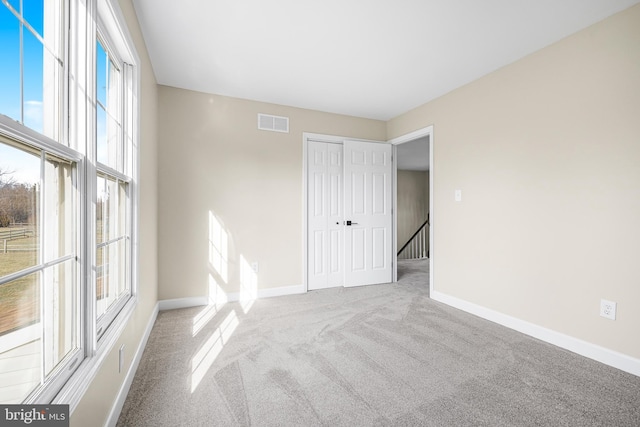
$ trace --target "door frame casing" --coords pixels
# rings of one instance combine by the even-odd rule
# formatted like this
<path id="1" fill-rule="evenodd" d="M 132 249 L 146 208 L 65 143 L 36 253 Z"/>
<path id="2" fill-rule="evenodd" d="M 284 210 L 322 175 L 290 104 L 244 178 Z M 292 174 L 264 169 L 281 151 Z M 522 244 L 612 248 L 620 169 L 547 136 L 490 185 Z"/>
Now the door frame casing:
<path id="1" fill-rule="evenodd" d="M 434 148 L 434 126 L 430 125 L 389 140 L 388 142 L 393 145 L 393 181 L 392 185 L 393 203 L 393 241 L 392 241 L 394 257 L 393 272 L 393 281 L 397 283 L 397 182 L 397 146 L 404 143 L 410 142 L 423 137 L 429 137 L 429 281 L 430 295 L 433 295 L 434 277 L 434 273 L 433 262 L 434 254 L 433 209 L 434 205 L 433 201 L 434 195 L 433 189 L 434 185 L 433 175 L 434 163 L 434 158 L 433 154 Z"/>
<path id="2" fill-rule="evenodd" d="M 302 172 L 303 178 L 302 194 L 303 210 L 303 228 L 302 232 L 303 236 L 302 242 L 303 246 L 303 288 L 305 293 L 309 291 L 308 269 L 309 265 L 308 252 L 308 156 L 308 142 L 311 141 L 341 144 L 346 140 L 373 143 L 389 143 L 389 141 L 372 140 L 333 135 L 303 132 L 303 168 Z M 392 275 L 396 268 L 395 255 L 395 251 L 392 258 L 393 266 Z M 395 197 L 395 182 L 392 180 L 392 198 Z M 396 170 L 395 165 L 395 154 L 392 160 L 392 172 Z M 392 231 L 392 245 L 396 241 L 395 231 Z M 395 224 L 395 208 L 392 217 L 392 224 Z M 393 245 L 391 250 L 396 250 Z"/>

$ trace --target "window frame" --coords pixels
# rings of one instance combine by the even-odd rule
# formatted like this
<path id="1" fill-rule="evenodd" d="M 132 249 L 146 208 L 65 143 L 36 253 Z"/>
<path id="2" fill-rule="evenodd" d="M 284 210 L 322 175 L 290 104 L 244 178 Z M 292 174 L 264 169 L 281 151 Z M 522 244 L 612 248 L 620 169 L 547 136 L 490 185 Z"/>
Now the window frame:
<path id="1" fill-rule="evenodd" d="M 103 333 L 115 319 L 120 311 L 126 304 L 129 299 L 133 297 L 132 287 L 131 266 L 131 259 L 130 258 L 127 266 L 129 270 L 128 274 L 128 293 L 124 296 L 118 296 L 116 301 L 101 315 L 96 313 L 97 330 L 96 334 L 99 341 Z M 108 248 L 112 243 L 116 243 L 121 240 L 128 240 L 129 244 L 129 248 L 131 247 L 131 218 L 130 199 L 124 206 L 125 212 L 124 214 L 128 223 L 124 226 L 128 229 L 125 234 L 100 243 L 96 243 L 94 248 L 96 253 L 94 257 L 96 265 L 98 263 L 97 256 L 97 247 Z M 131 183 L 130 179 L 119 174 L 115 175 L 107 174 L 102 170 L 98 169 L 94 180 L 101 176 L 115 179 L 115 183 L 124 182 L 130 187 Z M 97 293 L 97 274 L 94 287 Z M 131 256 L 131 250 L 129 249 L 129 259 Z M 116 197 L 119 199 L 119 193 Z"/>
<path id="2" fill-rule="evenodd" d="M 124 140 L 125 126 L 126 94 L 125 90 L 127 77 L 125 71 L 127 64 L 120 56 L 114 47 L 115 45 L 104 29 L 106 25 L 102 23 L 102 20 L 98 20 L 95 43 L 100 43 L 107 56 L 108 61 L 113 62 L 120 75 L 119 100 L 118 123 L 121 127 L 120 136 L 121 153 L 120 154 L 121 169 L 108 164 L 102 163 L 98 158 L 98 142 L 96 138 L 95 153 L 95 164 L 99 170 L 112 171 L 116 171 L 126 176 L 125 163 L 124 159 L 125 155 L 125 147 Z M 95 101 L 96 121 L 96 136 L 97 134 L 97 112 L 101 105 L 104 109 L 107 120 L 112 117 L 106 105 L 102 106 L 98 98 L 96 87 Z M 94 55 L 94 65 L 97 61 L 97 51 Z M 97 73 L 97 65 L 96 67 L 96 75 Z M 107 91 L 107 99 L 109 95 Z"/>
<path id="3" fill-rule="evenodd" d="M 117 0 L 60 0 L 59 23 L 62 65 L 60 75 L 56 82 L 58 89 L 57 140 L 52 139 L 0 113 L 0 134 L 10 139 L 74 162 L 77 202 L 76 211 L 76 283 L 79 301 L 77 309 L 79 326 L 78 351 L 54 369 L 46 383 L 30 394 L 23 403 L 69 404 L 72 413 L 86 392 L 124 331 L 138 303 L 138 238 L 140 135 L 140 61 L 136 48 Z M 98 172 L 127 183 L 128 201 L 126 206 L 128 226 L 129 293 L 111 307 L 108 321 L 99 322 L 96 316 L 96 276 L 95 272 L 97 183 Z M 97 162 L 97 140 L 96 45 L 99 33 L 103 46 L 120 61 L 122 108 L 121 114 L 122 171 Z M 103 331 L 98 334 L 101 324 Z"/>
<path id="4" fill-rule="evenodd" d="M 85 357 L 86 351 L 86 342 L 83 338 L 85 325 L 84 316 L 85 300 L 82 281 L 84 266 L 80 258 L 82 251 L 82 235 L 85 231 L 78 227 L 75 237 L 75 254 L 62 256 L 50 261 L 45 260 L 41 252 L 37 264 L 19 272 L 4 276 L 7 282 L 37 272 L 41 272 L 50 267 L 63 264 L 72 259 L 76 259 L 75 273 L 76 281 L 74 290 L 77 294 L 77 307 L 74 314 L 79 325 L 76 348 L 66 355 L 50 373 L 46 374 L 47 379 L 35 390 L 30 393 L 22 403 L 33 403 L 52 400 L 65 383 L 71 380 L 74 374 L 73 369 L 77 367 Z M 83 182 L 82 178 L 86 164 L 84 156 L 32 129 L 12 121 L 9 117 L 0 114 L 0 132 L 3 138 L 35 149 L 44 153 L 48 153 L 75 163 L 75 190 L 77 199 L 74 213 L 77 225 L 82 224 L 83 214 Z M 38 245 L 42 245 L 42 235 L 46 232 L 42 226 L 44 219 L 44 197 L 41 196 L 38 204 L 41 214 L 39 218 L 41 239 Z M 41 173 L 41 186 L 44 178 Z"/>
<path id="5" fill-rule="evenodd" d="M 20 88 L 20 96 L 19 119 L 13 119 L 19 124 L 29 129 L 33 129 L 25 124 L 25 96 L 24 92 L 25 56 L 25 32 L 30 33 L 42 46 L 43 52 L 47 52 L 54 57 L 54 63 L 61 60 L 63 63 L 61 69 L 55 72 L 56 77 L 54 86 L 59 89 L 52 94 L 57 101 L 51 105 L 55 107 L 54 136 L 48 135 L 44 132 L 44 122 L 42 133 L 35 131 L 49 140 L 68 145 L 67 134 L 67 98 L 68 66 L 68 31 L 66 31 L 69 13 L 69 1 L 75 0 L 55 0 L 60 7 L 58 19 L 55 23 L 57 32 L 55 39 L 47 40 L 46 35 L 38 33 L 21 10 L 16 10 L 13 4 L 6 0 L 0 0 L 4 6 L 18 21 L 20 46 L 19 50 Z M 42 7 L 52 7 L 45 0 Z M 58 48 L 59 52 L 53 52 L 51 48 Z M 43 74 L 46 72 L 43 59 Z M 22 3 L 28 0 L 19 0 L 22 8 Z M 43 91 L 43 109 L 45 95 Z"/>
<path id="6" fill-rule="evenodd" d="M 138 65 L 140 61 L 117 0 L 94 0 L 89 3 L 92 19 L 86 30 L 86 44 L 90 45 L 92 70 L 87 77 L 87 86 L 95 87 L 95 46 L 99 27 L 103 34 L 109 34 L 108 41 L 110 48 L 118 52 L 118 56 L 128 67 L 124 72 L 125 84 L 121 87 L 126 94 L 127 101 L 123 112 L 123 118 L 126 123 L 125 142 L 130 138 L 131 146 L 128 150 L 133 158 L 125 163 L 131 165 L 129 190 L 131 203 L 129 208 L 130 226 L 130 297 L 124 303 L 105 331 L 98 337 L 97 321 L 87 322 L 87 346 L 89 355 L 80 366 L 77 373 L 65 385 L 52 403 L 68 403 L 72 412 L 88 389 L 109 353 L 124 330 L 138 302 L 138 216 L 139 195 L 138 190 L 139 168 L 140 73 Z M 91 231 L 85 240 L 86 244 L 85 254 L 88 259 L 95 260 L 96 242 L 95 228 L 96 220 L 96 178 L 99 166 L 117 175 L 123 174 L 105 165 L 98 164 L 96 153 L 95 92 L 87 112 L 91 124 L 86 132 L 89 136 L 86 149 L 87 157 L 94 160 L 87 163 L 85 183 L 89 186 L 85 194 L 92 201 L 88 207 L 87 225 Z M 96 319 L 95 286 L 87 286 L 87 318 Z M 86 273 L 88 283 L 95 284 L 95 273 L 91 267 Z M 118 35 L 119 40 L 114 40 L 113 35 Z"/>
<path id="7" fill-rule="evenodd" d="M 131 77 L 126 72 L 129 64 L 122 59 L 122 55 L 118 50 L 117 44 L 113 42 L 113 36 L 109 34 L 108 26 L 105 22 L 105 18 L 101 15 L 97 19 L 96 34 L 93 47 L 99 42 L 107 56 L 107 61 L 113 62 L 119 73 L 118 116 L 120 128 L 118 142 L 120 146 L 115 148 L 118 156 L 115 166 L 102 163 L 98 160 L 97 112 L 99 108 L 97 82 L 93 85 L 94 89 L 95 129 L 94 155 L 95 173 L 90 182 L 96 187 L 96 208 L 97 206 L 97 180 L 100 175 L 127 183 L 130 189 L 133 178 L 126 174 L 134 171 L 126 171 L 126 155 L 128 151 L 126 134 L 128 129 L 132 124 L 127 122 L 127 113 L 129 105 L 132 101 L 128 96 L 126 89 L 131 82 L 127 80 Z M 102 314 L 98 313 L 97 304 L 97 298 L 93 298 L 96 305 L 96 334 L 98 342 L 126 304 L 129 299 L 133 297 L 133 280 L 131 276 L 132 256 L 132 249 L 129 253 L 128 274 L 128 293 L 123 296 L 118 296 L 117 300 Z M 132 194 L 130 190 L 129 198 L 125 202 L 126 232 L 123 237 L 127 240 L 131 248 L 132 237 L 131 239 L 133 217 L 131 217 Z M 95 69 L 93 76 L 97 76 L 97 49 L 95 49 L 93 62 Z M 94 251 L 93 258 L 97 266 L 97 248 L 101 245 L 94 241 Z M 94 291 L 97 293 L 97 274 L 93 274 Z M 97 218 L 97 209 L 94 209 L 94 240 L 96 230 L 95 226 Z M 110 116 L 105 106 L 107 120 Z M 122 170 L 117 170 L 119 165 Z M 120 202 L 118 194 L 118 204 Z"/>

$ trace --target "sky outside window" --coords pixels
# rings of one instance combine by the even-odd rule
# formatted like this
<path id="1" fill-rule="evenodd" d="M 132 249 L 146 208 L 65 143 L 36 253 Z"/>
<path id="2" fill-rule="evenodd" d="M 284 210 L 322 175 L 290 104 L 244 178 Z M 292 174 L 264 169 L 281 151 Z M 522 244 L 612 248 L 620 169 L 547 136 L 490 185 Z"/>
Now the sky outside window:
<path id="1" fill-rule="evenodd" d="M 57 81 L 51 74 L 59 65 L 54 55 L 43 45 L 44 33 L 44 0 L 22 0 L 22 11 L 20 0 L 3 0 L 0 4 L 0 113 L 40 133 L 46 134 L 50 137 L 55 137 L 51 124 L 57 117 L 48 117 L 49 129 L 45 129 L 44 102 L 49 105 L 48 114 L 57 114 L 54 105 L 56 101 Z M 28 172 L 20 157 L 11 157 L 6 151 L 0 154 L 0 168 L 14 172 L 14 179 L 32 183 L 39 179 Z M 47 64 L 54 64 L 53 68 L 49 67 L 45 77 L 45 60 Z M 20 16 L 24 18 L 25 25 L 21 23 Z M 55 34 L 48 34 L 48 37 L 55 37 Z M 45 90 L 48 95 L 45 101 Z"/>
<path id="2" fill-rule="evenodd" d="M 96 94 L 98 103 L 96 108 L 97 151 L 97 160 L 107 165 L 107 115 L 106 111 L 107 105 L 107 70 L 108 56 L 100 42 L 96 42 Z"/>
<path id="3" fill-rule="evenodd" d="M 20 105 L 21 101 L 20 94 L 20 39 L 19 35 L 20 29 L 18 20 L 9 10 L 4 4 L 0 4 L 0 113 L 1 113 L 15 120 L 20 120 L 21 116 Z"/>
<path id="4" fill-rule="evenodd" d="M 96 84 L 97 98 L 98 102 L 102 104 L 106 109 L 107 101 L 106 95 L 107 85 L 107 67 L 108 57 L 101 43 L 97 41 L 96 46 Z"/>
<path id="5" fill-rule="evenodd" d="M 23 9 L 20 11 L 20 1 L 14 0 L 0 3 L 0 45 L 2 49 L 0 53 L 0 113 L 13 119 L 43 134 L 43 98 L 45 78 L 49 79 L 50 83 L 54 83 L 54 76 L 44 76 L 44 57 L 50 58 L 52 63 L 56 62 L 54 56 L 43 46 L 44 32 L 44 0 L 23 0 Z M 21 23 L 21 15 L 26 25 Z M 57 35 L 47 35 L 53 37 Z"/>
<path id="6" fill-rule="evenodd" d="M 25 29 L 24 33 L 23 50 L 24 61 L 23 72 L 23 92 L 24 104 L 23 108 L 24 120 L 25 125 L 43 134 L 43 59 L 44 51 L 42 43 L 29 31 Z"/>
<path id="7" fill-rule="evenodd" d="M 44 0 L 23 0 L 23 15 L 26 22 L 42 37 L 44 37 Z"/>
<path id="8" fill-rule="evenodd" d="M 8 0 L 8 2 L 19 14 L 20 10 L 20 0 Z M 26 5 L 27 7 L 29 6 L 27 5 Z"/>

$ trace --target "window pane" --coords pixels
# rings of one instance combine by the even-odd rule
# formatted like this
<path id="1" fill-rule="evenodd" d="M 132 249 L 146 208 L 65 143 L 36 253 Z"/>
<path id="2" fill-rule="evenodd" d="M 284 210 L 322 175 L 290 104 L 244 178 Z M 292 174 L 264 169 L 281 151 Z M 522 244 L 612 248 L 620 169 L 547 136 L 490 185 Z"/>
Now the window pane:
<path id="1" fill-rule="evenodd" d="M 96 242 L 99 243 L 105 242 L 120 235 L 117 229 L 117 188 L 116 181 L 110 177 L 102 176 L 98 176 L 97 190 L 96 223 L 97 234 L 96 237 Z"/>
<path id="2" fill-rule="evenodd" d="M 122 163 L 121 159 L 122 155 L 122 150 L 121 137 L 122 133 L 120 124 L 112 117 L 108 115 L 107 126 L 107 159 L 103 163 L 108 165 L 119 171 L 122 171 Z"/>
<path id="3" fill-rule="evenodd" d="M 8 0 L 8 2 L 15 10 L 19 15 L 20 13 L 20 0 Z"/>
<path id="4" fill-rule="evenodd" d="M 77 348 L 78 336 L 77 312 L 76 273 L 76 260 L 69 260 L 63 263 L 44 269 L 44 291 L 43 295 L 44 305 L 44 321 L 45 375 L 49 374 L 69 352 Z"/>
<path id="5" fill-rule="evenodd" d="M 118 280 L 114 287 L 118 298 L 128 293 L 130 287 L 130 283 L 128 279 L 130 277 L 129 273 L 130 269 L 129 256 L 129 239 L 125 238 L 117 242 L 118 266 L 117 273 L 118 271 Z"/>
<path id="6" fill-rule="evenodd" d="M 121 108 L 122 92 L 121 94 L 120 72 L 104 49 L 99 40 L 96 44 L 96 89 L 97 105 L 96 109 L 97 119 L 97 161 L 122 172 L 123 163 L 122 158 Z"/>
<path id="7" fill-rule="evenodd" d="M 129 197 L 128 193 L 129 191 L 129 187 L 128 183 L 119 181 L 118 184 L 119 198 L 118 217 L 119 215 L 118 224 L 118 230 L 119 236 L 129 235 L 127 216 L 128 214 L 127 209 Z"/>
<path id="8" fill-rule="evenodd" d="M 28 26 L 21 25 L 18 18 L 2 3 L 0 10 L 0 112 L 29 127 L 55 140 L 58 138 L 60 99 L 60 77 L 62 73 L 62 65 L 50 50 L 45 49 L 41 41 Z M 50 49 L 58 50 L 59 46 L 59 11 L 55 9 L 56 2 L 48 3 L 47 36 L 50 40 Z M 31 18 L 38 31 L 42 32 L 44 9 L 43 0 L 24 0 L 25 11 Z"/>
<path id="9" fill-rule="evenodd" d="M 42 361 L 41 350 L 41 339 L 42 329 L 40 323 L 40 272 L 11 281 L 0 286 L 0 341 L 7 350 L 2 353 L 3 363 L 0 363 L 0 403 L 21 403 L 28 394 L 40 385 Z"/>
<path id="10" fill-rule="evenodd" d="M 60 65 L 56 59 L 28 29 L 24 29 L 24 87 L 23 92 L 24 124 L 29 127 L 53 139 L 57 139 L 58 103 L 58 77 L 60 73 Z"/>
<path id="11" fill-rule="evenodd" d="M 0 302 L 2 306 L 2 310 L 0 310 L 0 337 L 28 326 L 39 322 L 40 312 L 38 272 L 18 279 L 11 281 L 0 286 Z"/>
<path id="12" fill-rule="evenodd" d="M 97 158 L 98 162 L 109 166 L 117 170 L 122 171 L 121 152 L 121 125 L 98 105 L 97 130 L 98 128 L 97 143 Z"/>
<path id="13" fill-rule="evenodd" d="M 128 231 L 126 217 L 127 213 L 126 208 L 128 197 L 128 184 L 125 182 L 118 181 L 112 177 L 100 174 L 97 179 L 97 186 L 96 227 L 97 231 L 96 240 L 98 244 L 109 241 L 109 240 L 127 235 Z"/>
<path id="14" fill-rule="evenodd" d="M 96 95 L 98 102 L 102 104 L 106 109 L 107 101 L 107 76 L 108 72 L 107 69 L 107 65 L 109 61 L 108 57 L 105 51 L 100 42 L 96 42 Z"/>
<path id="15" fill-rule="evenodd" d="M 40 157 L 30 153 L 0 142 L 0 277 L 16 272 L 35 265 L 39 262 L 39 195 Z"/>
<path id="16" fill-rule="evenodd" d="M 105 246 L 97 249 L 96 275 L 96 289 L 97 311 L 97 318 L 100 318 L 114 301 L 114 295 L 110 291 L 110 259 L 111 251 L 109 246 Z"/>
<path id="17" fill-rule="evenodd" d="M 130 288 L 129 275 L 130 268 L 128 260 L 129 258 L 129 246 L 127 238 L 123 238 L 98 249 L 97 253 L 98 255 L 96 272 L 97 282 L 97 314 L 98 318 L 107 312 L 111 305 L 117 301 L 123 294 L 127 294 Z"/>
<path id="18" fill-rule="evenodd" d="M 26 28 L 23 33 L 24 37 L 24 94 L 23 98 L 24 118 L 24 124 L 29 127 L 41 133 L 44 133 L 43 96 L 43 59 L 44 49 L 40 41 L 29 31 Z"/>
<path id="19" fill-rule="evenodd" d="M 112 305 L 124 294 L 128 294 L 130 289 L 130 253 L 128 233 L 127 206 L 129 187 L 127 183 L 119 181 L 109 176 L 100 174 L 98 180 L 97 225 L 96 223 L 97 233 L 96 240 L 98 244 L 96 256 L 96 282 L 97 312 L 98 318 L 106 313 Z"/>
<path id="20" fill-rule="evenodd" d="M 121 82 L 120 72 L 110 58 L 109 60 L 107 70 L 107 77 L 106 106 L 108 114 L 119 122 L 121 121 L 120 113 L 121 109 L 121 100 L 122 98 L 120 80 Z"/>
<path id="21" fill-rule="evenodd" d="M 20 50 L 19 23 L 17 18 L 2 4 L 0 4 L 0 109 L 0 113 L 10 117 L 15 120 L 20 121 L 21 117 L 20 78 Z"/>
<path id="22" fill-rule="evenodd" d="M 43 28 L 44 0 L 23 0 L 23 16 L 25 20 L 40 36 L 44 36 Z"/>
<path id="23" fill-rule="evenodd" d="M 99 104 L 96 112 L 97 116 L 96 121 L 97 121 L 96 125 L 97 133 L 96 137 L 97 141 L 97 152 L 96 157 L 98 161 L 104 164 L 108 164 L 108 157 L 107 134 L 107 117 L 106 110 Z"/>
<path id="24" fill-rule="evenodd" d="M 75 199 L 73 173 L 74 165 L 69 162 L 48 154 L 45 164 L 45 181 L 44 202 L 46 214 L 44 218 L 45 222 L 44 228 L 45 232 L 45 260 L 50 261 L 75 252 L 75 240 L 77 225 L 75 217 Z"/>

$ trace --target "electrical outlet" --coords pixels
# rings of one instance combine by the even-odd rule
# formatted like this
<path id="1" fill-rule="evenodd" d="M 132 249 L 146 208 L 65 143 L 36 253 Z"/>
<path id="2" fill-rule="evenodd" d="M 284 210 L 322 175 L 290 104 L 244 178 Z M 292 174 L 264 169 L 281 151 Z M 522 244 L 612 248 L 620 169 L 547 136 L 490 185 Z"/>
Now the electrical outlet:
<path id="1" fill-rule="evenodd" d="M 600 308 L 600 316 L 613 320 L 617 319 L 616 318 L 616 302 L 609 301 L 607 300 L 601 299 Z"/>
<path id="2" fill-rule="evenodd" d="M 259 272 L 259 263 L 257 262 L 253 262 L 252 264 L 251 262 L 251 267 L 255 274 Z"/>

